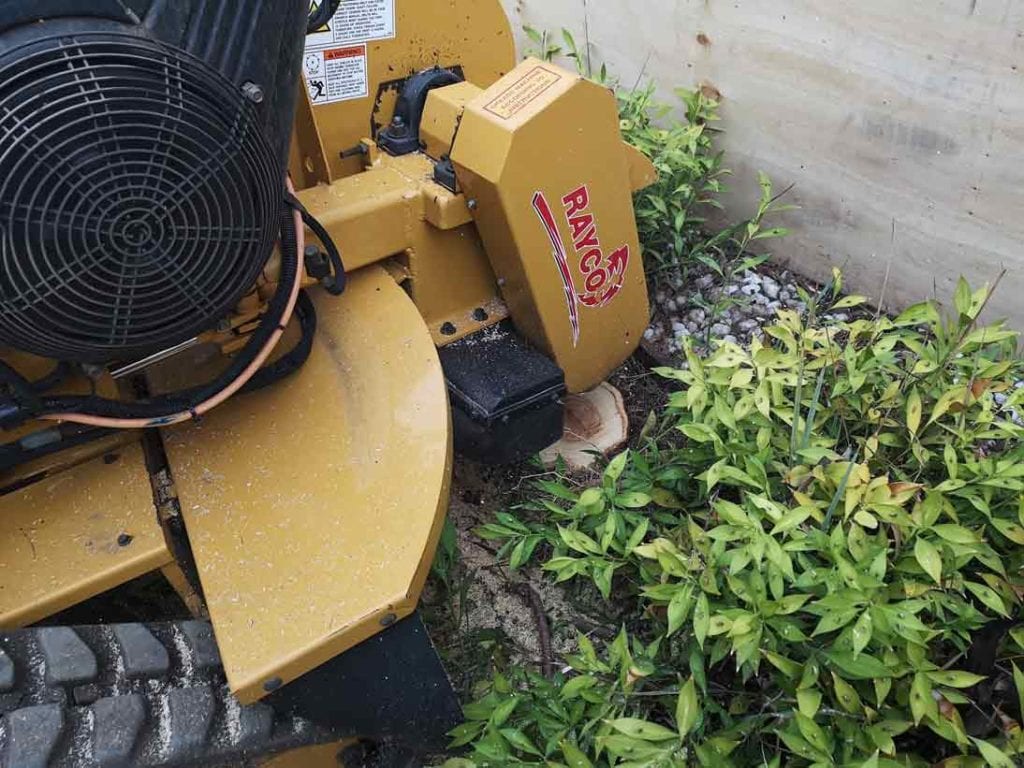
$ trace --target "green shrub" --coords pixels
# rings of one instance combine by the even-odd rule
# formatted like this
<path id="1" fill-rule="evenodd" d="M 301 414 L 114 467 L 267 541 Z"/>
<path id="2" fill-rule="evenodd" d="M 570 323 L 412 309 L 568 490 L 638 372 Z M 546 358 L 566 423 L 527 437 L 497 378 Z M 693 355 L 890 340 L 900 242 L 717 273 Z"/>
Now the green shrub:
<path id="1" fill-rule="evenodd" d="M 658 426 L 650 424 L 641 446 L 610 461 L 599 482 L 581 488 L 560 477 L 539 482 L 536 501 L 518 515 L 504 513 L 479 534 L 499 542 L 516 567 L 536 557 L 558 581 L 591 580 L 604 598 L 633 607 L 617 640 L 593 645 L 584 637 L 565 674 L 548 681 L 520 669 L 493 678 L 469 710 L 456 742 L 471 745 L 467 765 L 628 766 L 927 766 L 1010 766 L 1024 748 L 1020 725 L 1024 678 L 1012 661 L 1024 651 L 1024 632 L 1016 624 L 1024 591 L 1024 447 L 1020 444 L 1024 369 L 1015 351 L 1016 334 L 1000 325 L 977 326 L 989 293 L 960 282 L 948 320 L 933 301 L 915 305 L 894 319 L 881 316 L 822 326 L 813 300 L 806 317 L 786 310 L 749 349 L 723 343 L 705 360 L 688 351 L 685 368 L 658 372 L 680 384 Z M 827 311 L 848 309 L 865 301 L 852 296 L 825 303 Z"/>

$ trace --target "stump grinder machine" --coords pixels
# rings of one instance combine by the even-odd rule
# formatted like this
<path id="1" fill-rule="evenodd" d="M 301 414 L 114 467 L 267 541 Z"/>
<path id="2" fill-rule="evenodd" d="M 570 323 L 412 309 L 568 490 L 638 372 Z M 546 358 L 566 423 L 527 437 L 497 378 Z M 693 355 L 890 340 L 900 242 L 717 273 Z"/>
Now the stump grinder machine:
<path id="1" fill-rule="evenodd" d="M 560 438 L 565 396 L 597 385 L 635 349 L 649 316 L 631 195 L 654 178 L 653 166 L 622 142 L 613 93 L 545 61 L 516 61 L 513 34 L 498 0 L 169 0 L 1 0 L 0 22 L 0 765 L 11 768 L 54 766 L 419 765 L 461 718 L 457 699 L 416 611 L 447 508 L 453 451 L 492 464 L 520 460 Z"/>

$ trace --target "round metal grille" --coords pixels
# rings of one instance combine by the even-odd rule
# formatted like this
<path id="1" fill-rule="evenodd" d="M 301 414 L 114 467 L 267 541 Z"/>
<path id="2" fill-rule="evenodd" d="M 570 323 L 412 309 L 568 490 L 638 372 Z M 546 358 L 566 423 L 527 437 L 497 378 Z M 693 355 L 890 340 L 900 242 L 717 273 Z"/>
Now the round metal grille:
<path id="1" fill-rule="evenodd" d="M 188 339 L 220 319 L 254 283 L 273 246 L 282 195 L 282 173 L 264 137 L 254 107 L 233 84 L 209 66 L 183 52 L 141 38 L 106 34 L 44 40 L 0 58 L 0 340 L 23 350 L 65 360 L 103 362 L 140 356 Z"/>

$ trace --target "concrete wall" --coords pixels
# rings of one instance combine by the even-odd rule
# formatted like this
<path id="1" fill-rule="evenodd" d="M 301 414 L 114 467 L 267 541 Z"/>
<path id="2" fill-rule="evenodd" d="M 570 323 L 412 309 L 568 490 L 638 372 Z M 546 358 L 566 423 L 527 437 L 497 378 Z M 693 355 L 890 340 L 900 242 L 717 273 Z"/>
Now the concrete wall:
<path id="1" fill-rule="evenodd" d="M 673 86 L 709 85 L 721 93 L 726 161 L 735 172 L 726 202 L 733 216 L 746 215 L 756 194 L 756 170 L 768 171 L 779 189 L 795 184 L 790 200 L 802 207 L 785 221 L 795 231 L 789 239 L 771 244 L 776 254 L 806 274 L 823 277 L 834 263 L 844 267 L 851 288 L 878 297 L 888 266 L 887 306 L 906 304 L 933 293 L 946 299 L 960 273 L 976 284 L 992 280 L 1004 267 L 1009 270 L 992 304 L 993 315 L 1010 317 L 1024 328 L 1024 3 L 1019 0 L 528 0 L 505 0 L 514 27 L 570 28 L 581 42 L 586 17 L 593 57 L 630 84 L 645 72 L 669 97 Z"/>

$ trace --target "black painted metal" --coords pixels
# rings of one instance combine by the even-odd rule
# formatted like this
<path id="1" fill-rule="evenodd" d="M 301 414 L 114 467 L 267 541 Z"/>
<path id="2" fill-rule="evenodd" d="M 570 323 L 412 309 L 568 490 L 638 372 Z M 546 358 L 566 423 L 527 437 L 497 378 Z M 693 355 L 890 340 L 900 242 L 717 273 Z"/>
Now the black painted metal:
<path id="1" fill-rule="evenodd" d="M 4 3 L 5 19 L 43 20 L 8 28 L 0 37 L 0 327 L 0 341 L 50 358 L 94 362 L 140 357 L 193 336 L 221 319 L 252 285 L 273 248 L 308 3 L 297 0 L 231 2 L 175 1 L 93 3 L 87 17 L 75 0 Z"/>
<path id="2" fill-rule="evenodd" d="M 444 749 L 448 740 L 446 733 L 462 721 L 461 709 L 455 693 L 418 613 L 392 625 L 378 634 L 268 695 L 264 701 L 279 711 L 304 718 L 341 736 L 398 743 L 413 751 L 422 753 Z"/>

